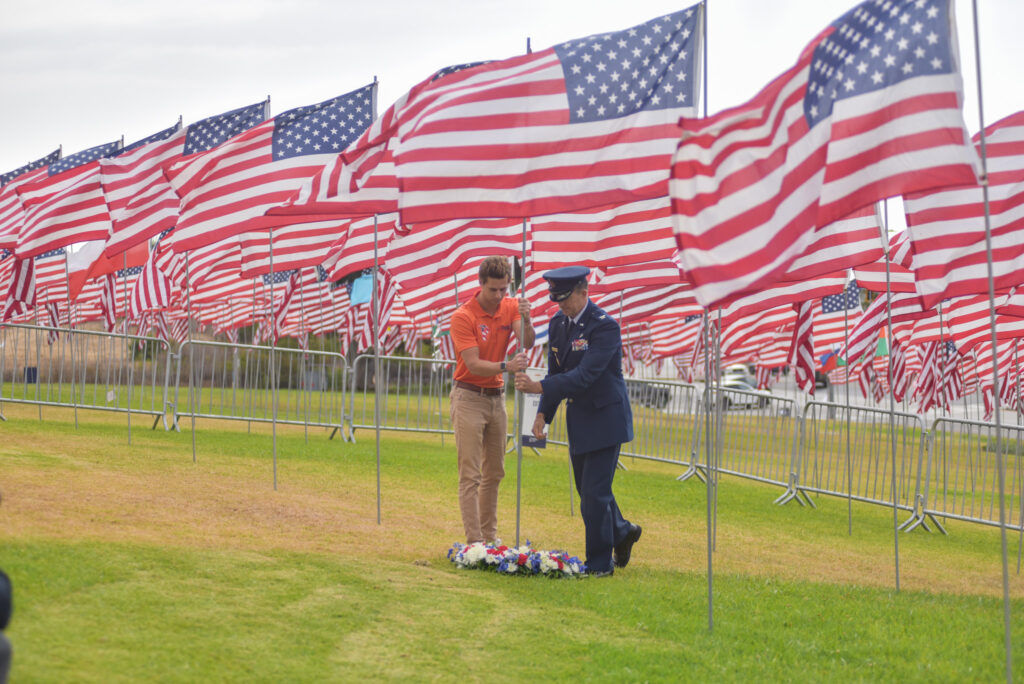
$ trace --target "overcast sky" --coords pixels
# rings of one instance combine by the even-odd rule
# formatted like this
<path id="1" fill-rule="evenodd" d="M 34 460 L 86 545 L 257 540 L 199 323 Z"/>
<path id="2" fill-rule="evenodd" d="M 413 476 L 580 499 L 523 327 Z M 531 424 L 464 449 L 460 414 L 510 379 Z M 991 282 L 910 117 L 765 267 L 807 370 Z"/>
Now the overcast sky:
<path id="1" fill-rule="evenodd" d="M 174 2 L 143 0 L 0 0 L 0 131 L 0 172 L 10 171 L 63 145 L 65 155 L 124 136 L 126 144 L 173 124 L 181 114 L 185 124 L 270 97 L 272 113 L 318 102 L 380 79 L 378 112 L 439 67 L 480 60 L 505 58 L 524 52 L 528 36 L 535 50 L 598 32 L 620 30 L 687 6 L 687 2 L 652 0 L 383 0 L 372 2 L 344 0 L 180 0 Z M 795 62 L 800 51 L 821 29 L 856 4 L 853 0 L 708 0 L 708 104 L 710 113 L 742 102 Z M 986 124 L 1024 108 L 1024 38 L 1024 0 L 979 0 Z M 966 100 L 965 119 L 972 134 L 979 127 L 971 2 L 960 0 L 956 5 Z"/>

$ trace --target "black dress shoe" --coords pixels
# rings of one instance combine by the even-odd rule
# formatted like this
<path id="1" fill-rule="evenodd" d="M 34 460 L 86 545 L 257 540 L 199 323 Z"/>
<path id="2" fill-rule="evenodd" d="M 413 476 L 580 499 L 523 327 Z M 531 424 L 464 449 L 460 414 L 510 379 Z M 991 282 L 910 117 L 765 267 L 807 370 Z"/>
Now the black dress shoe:
<path id="1" fill-rule="evenodd" d="M 614 562 L 617 567 L 626 567 L 630 559 L 632 547 L 640 538 L 642 533 L 642 529 L 639 525 L 631 524 L 630 530 L 622 541 L 614 547 Z"/>
<path id="2" fill-rule="evenodd" d="M 605 570 L 595 571 L 588 571 L 588 575 L 596 578 L 612 576 L 614 573 L 614 567 Z"/>

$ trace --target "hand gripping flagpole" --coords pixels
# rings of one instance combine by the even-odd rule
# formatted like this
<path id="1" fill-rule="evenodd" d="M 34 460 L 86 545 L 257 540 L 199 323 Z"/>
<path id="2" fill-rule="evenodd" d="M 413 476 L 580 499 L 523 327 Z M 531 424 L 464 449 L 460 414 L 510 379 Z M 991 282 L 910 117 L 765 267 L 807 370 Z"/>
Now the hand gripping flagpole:
<path id="1" fill-rule="evenodd" d="M 516 498 L 516 547 L 520 547 L 521 497 L 522 463 L 523 459 L 522 440 L 523 431 L 524 395 L 517 388 L 515 394 L 515 408 L 516 412 L 515 427 L 515 440 L 517 459 Z M 520 287 L 520 297 L 525 299 L 526 295 L 525 283 L 526 271 L 527 241 L 527 223 L 528 219 L 524 218 L 522 224 L 522 253 Z M 518 348 L 519 353 L 525 353 L 524 345 L 526 337 L 526 319 L 520 316 L 521 326 Z M 503 375 L 502 382 L 506 380 Z"/>
<path id="2" fill-rule="evenodd" d="M 1005 666 L 1006 682 L 1012 682 L 1012 660 L 1011 623 L 1007 545 L 1005 474 L 1005 462 L 1001 445 L 1001 422 L 995 301 L 995 295 L 989 193 L 988 188 L 985 121 L 983 105 L 981 63 L 979 37 L 977 0 L 972 0 L 972 9 L 980 133 L 980 152 L 982 172 L 981 184 L 983 195 L 987 273 L 990 317 L 990 340 L 992 347 L 993 369 L 993 392 L 995 435 L 995 449 L 999 491 L 999 525 L 1000 529 L 1003 591 Z"/>
<path id="3" fill-rule="evenodd" d="M 515 439 L 517 459 L 516 498 L 516 547 L 520 546 L 521 500 L 522 458 L 522 437 L 524 398 L 522 392 L 515 388 L 515 407 L 516 415 L 515 424 L 516 430 Z M 524 299 L 526 295 L 525 286 L 527 241 L 527 218 L 523 218 L 522 227 L 522 254 L 520 288 L 520 294 Z M 520 352 L 524 351 L 523 345 L 526 333 L 526 323 L 521 316 L 521 333 L 518 347 Z M 529 37 L 527 37 L 526 53 L 531 55 L 532 51 Z M 504 375 L 501 380 L 504 384 Z"/>

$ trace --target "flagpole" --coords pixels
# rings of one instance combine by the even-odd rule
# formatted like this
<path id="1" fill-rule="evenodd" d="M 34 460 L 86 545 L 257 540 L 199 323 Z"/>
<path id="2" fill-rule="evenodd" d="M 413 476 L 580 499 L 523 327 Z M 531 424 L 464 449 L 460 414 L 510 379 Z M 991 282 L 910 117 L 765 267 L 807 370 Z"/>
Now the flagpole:
<path id="1" fill-rule="evenodd" d="M 710 383 L 710 356 L 708 344 L 708 329 L 711 315 L 705 309 L 702 333 L 705 359 L 705 454 L 707 471 L 706 484 L 707 569 L 708 577 L 708 629 L 713 632 L 713 575 L 712 542 L 713 536 L 711 499 L 712 491 L 710 429 L 711 424 L 710 409 L 711 394 Z M 701 32 L 702 50 L 702 105 L 704 118 L 708 117 L 708 80 L 707 76 L 708 62 L 707 33 L 707 1 L 702 6 L 702 28 Z"/>
<path id="2" fill-rule="evenodd" d="M 1007 682 L 1012 682 L 1012 655 L 1009 577 L 1007 555 L 1006 503 L 1005 482 L 1005 465 L 1001 445 L 1001 414 L 1000 410 L 994 276 L 991 230 L 990 203 L 988 188 L 986 139 L 983 99 L 977 0 L 972 0 L 972 10 L 977 87 L 978 95 L 980 158 L 982 170 L 981 185 L 983 196 L 987 274 L 990 317 L 990 336 L 993 360 L 993 382 L 996 461 L 999 491 L 999 520 L 1001 544 L 1004 620 L 1005 671 Z"/>
<path id="3" fill-rule="evenodd" d="M 891 362 L 887 364 L 887 378 L 889 386 L 889 422 L 892 469 L 890 483 L 892 500 L 894 544 L 895 584 L 897 593 L 900 589 L 899 540 L 899 528 L 896 483 L 896 464 L 897 441 L 895 431 L 895 403 L 892 384 L 891 344 L 892 336 L 890 259 L 888 235 L 888 206 L 886 198 L 883 202 L 884 221 L 880 225 L 884 253 L 886 273 L 886 299 L 887 333 L 890 344 L 889 350 Z"/>
<path id="4" fill-rule="evenodd" d="M 379 247 L 378 225 L 379 215 L 374 213 L 374 252 L 373 285 L 371 311 L 373 327 L 374 359 L 374 395 L 375 401 L 374 414 L 376 449 L 377 520 L 378 525 L 382 525 L 381 498 L 381 413 L 380 403 L 381 381 L 381 364 L 379 342 L 379 303 L 378 291 Z"/>
<path id="5" fill-rule="evenodd" d="M 127 409 L 127 418 L 128 444 L 131 444 L 131 414 L 133 382 L 134 360 L 134 345 L 128 340 L 128 359 L 129 365 L 128 370 Z M 122 252 L 122 277 L 123 289 L 125 297 L 125 307 L 129 306 L 128 300 L 127 279 L 127 251 Z M 114 309 L 113 314 L 116 321 L 116 289 L 114 289 L 114 297 L 111 305 Z M 125 324 L 125 334 L 127 337 L 127 308 L 124 315 Z"/>
<path id="6" fill-rule="evenodd" d="M 708 585 L 708 625 L 709 631 L 713 631 L 713 567 L 712 544 L 712 493 L 713 485 L 711 471 L 712 452 L 710 435 L 711 429 L 711 402 L 712 398 L 711 375 L 711 356 L 709 344 L 709 335 L 710 313 L 705 310 L 701 335 L 703 344 L 705 377 L 704 408 L 705 428 L 704 432 L 706 477 L 705 476 L 706 492 L 706 541 Z"/>
<path id="7" fill-rule="evenodd" d="M 275 285 L 273 259 L 273 229 L 272 225 L 269 229 L 268 243 L 270 278 L 270 302 L 269 306 L 270 320 L 270 331 L 271 343 L 269 355 L 269 367 L 271 386 L 272 420 L 272 451 L 273 473 L 273 490 L 277 490 L 277 435 L 276 431 L 278 410 L 278 373 L 276 365 L 276 342 L 278 331 L 274 295 Z"/>
<path id="8" fill-rule="evenodd" d="M 847 302 L 844 302 L 844 338 L 846 358 L 845 398 L 846 412 L 846 456 L 848 495 L 848 535 L 852 536 L 852 500 L 853 500 L 851 431 L 852 427 L 852 411 L 850 401 L 850 370 L 849 347 L 849 327 Z"/>
<path id="9" fill-rule="evenodd" d="M 306 348 L 303 355 L 300 370 L 300 387 L 302 387 L 305 397 L 304 436 L 305 443 L 308 444 L 309 411 L 310 408 L 309 385 L 306 369 L 306 360 L 308 356 L 309 346 L 309 331 L 306 329 L 304 295 L 302 273 L 302 269 L 298 268 L 296 275 L 298 280 L 297 285 L 299 289 L 300 311 L 300 335 L 306 334 Z"/>
<path id="10" fill-rule="evenodd" d="M 190 277 L 190 252 L 185 250 L 186 311 L 187 319 L 189 323 L 187 327 L 187 342 L 189 350 L 189 406 L 193 463 L 197 462 L 195 419 L 196 408 L 195 403 L 195 391 L 194 346 L 191 327 L 191 291 L 192 287 Z M 168 348 L 171 342 L 168 341 Z"/>
<path id="11" fill-rule="evenodd" d="M 524 394 L 515 388 L 515 404 L 516 416 L 515 423 L 516 429 L 515 440 L 517 459 L 516 496 L 516 547 L 520 547 L 521 497 L 521 488 L 523 453 L 522 447 L 524 400 Z M 527 218 L 524 218 L 522 224 L 522 252 L 520 290 L 520 297 L 525 299 L 526 295 L 525 285 L 527 248 Z M 521 317 L 521 326 L 519 344 L 519 352 L 525 353 L 526 320 Z M 503 375 L 502 382 L 506 380 Z"/>
<path id="12" fill-rule="evenodd" d="M 74 337 L 71 333 L 71 302 L 70 287 L 69 264 L 69 250 L 65 246 L 64 251 L 65 278 L 66 280 L 69 329 L 66 335 L 68 344 L 71 364 L 71 400 L 74 413 L 75 429 L 77 430 L 79 426 L 76 393 L 76 382 L 77 370 L 75 366 L 75 352 Z M 53 324 L 58 329 L 60 325 L 59 308 L 57 310 L 57 317 Z"/>

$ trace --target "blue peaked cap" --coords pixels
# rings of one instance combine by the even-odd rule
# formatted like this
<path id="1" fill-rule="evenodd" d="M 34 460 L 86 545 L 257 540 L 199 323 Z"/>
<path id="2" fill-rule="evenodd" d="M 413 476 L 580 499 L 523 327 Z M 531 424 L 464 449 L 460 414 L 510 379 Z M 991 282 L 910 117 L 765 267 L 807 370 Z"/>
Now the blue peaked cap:
<path id="1" fill-rule="evenodd" d="M 545 272 L 542 277 L 548 281 L 549 296 L 552 301 L 559 302 L 569 297 L 576 285 L 586 281 L 591 269 L 584 266 L 567 266 Z"/>

